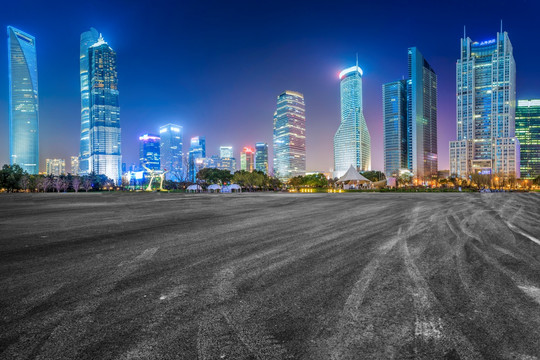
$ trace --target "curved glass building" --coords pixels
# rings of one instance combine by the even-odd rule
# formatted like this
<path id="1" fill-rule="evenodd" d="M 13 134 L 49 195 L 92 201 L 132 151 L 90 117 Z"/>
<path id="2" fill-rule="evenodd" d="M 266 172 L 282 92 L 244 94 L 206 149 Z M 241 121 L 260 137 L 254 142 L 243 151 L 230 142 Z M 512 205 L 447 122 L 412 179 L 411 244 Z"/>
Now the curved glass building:
<path id="1" fill-rule="evenodd" d="M 7 26 L 8 40 L 9 93 L 9 123 L 10 145 L 10 164 L 17 164 L 30 174 L 37 174 L 39 170 L 39 148 L 38 93 L 37 62 L 35 37 L 13 27 Z"/>
<path id="2" fill-rule="evenodd" d="M 334 177 L 341 177 L 349 168 L 352 164 L 359 172 L 371 169 L 371 154 L 370 137 L 366 122 L 363 114 L 362 97 L 362 69 L 357 65 L 344 70 L 338 75 L 341 81 L 340 85 L 341 101 L 341 122 L 337 131 L 334 137 Z"/>

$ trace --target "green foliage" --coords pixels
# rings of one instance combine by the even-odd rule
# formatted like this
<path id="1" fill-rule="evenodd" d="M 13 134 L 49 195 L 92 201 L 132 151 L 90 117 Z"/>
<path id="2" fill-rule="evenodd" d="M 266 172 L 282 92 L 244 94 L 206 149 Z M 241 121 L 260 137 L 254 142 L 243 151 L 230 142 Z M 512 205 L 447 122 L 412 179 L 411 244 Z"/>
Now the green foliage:
<path id="1" fill-rule="evenodd" d="M 371 171 L 366 171 L 362 172 L 362 175 L 366 178 L 373 182 L 376 182 L 381 180 L 385 180 L 386 178 L 384 173 L 380 171 L 373 170 Z"/>
<path id="2" fill-rule="evenodd" d="M 197 179 L 203 181 L 208 184 L 217 184 L 222 185 L 227 183 L 231 181 L 233 177 L 229 170 L 223 170 L 215 168 L 204 168 L 199 170 L 197 174 Z"/>
<path id="3" fill-rule="evenodd" d="M 0 172 L 0 188 L 6 189 L 6 191 L 11 192 L 21 189 L 21 181 L 23 178 L 23 176 L 28 176 L 18 164 L 10 165 L 5 164 Z"/>

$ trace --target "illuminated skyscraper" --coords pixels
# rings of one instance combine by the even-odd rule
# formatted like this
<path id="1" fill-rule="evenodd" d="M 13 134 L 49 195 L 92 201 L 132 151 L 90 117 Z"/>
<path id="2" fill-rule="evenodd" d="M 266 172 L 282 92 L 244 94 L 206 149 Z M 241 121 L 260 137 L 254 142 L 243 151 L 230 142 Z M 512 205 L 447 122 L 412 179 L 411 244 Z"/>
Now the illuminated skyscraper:
<path id="1" fill-rule="evenodd" d="M 65 160 L 63 159 L 46 159 L 46 171 L 47 175 L 51 175 L 58 176 L 66 174 L 65 169 Z"/>
<path id="2" fill-rule="evenodd" d="M 252 172 L 254 168 L 254 158 L 255 154 L 253 149 L 249 147 L 244 147 L 242 152 L 241 153 L 241 170 Z"/>
<path id="3" fill-rule="evenodd" d="M 408 69 L 407 92 L 407 124 L 408 168 L 413 174 L 414 178 L 420 181 L 428 181 L 437 176 L 438 164 L 437 139 L 437 77 L 434 71 L 419 51 L 414 47 L 408 49 Z"/>
<path id="4" fill-rule="evenodd" d="M 220 159 L 219 159 L 217 167 L 220 169 L 225 170 L 229 170 L 233 174 L 236 170 L 236 160 L 233 154 L 233 150 L 232 146 L 221 146 L 220 149 Z"/>
<path id="5" fill-rule="evenodd" d="M 507 33 L 501 30 L 495 39 L 479 42 L 475 42 L 465 36 L 461 40 L 460 57 L 457 61 L 456 67 L 457 77 L 457 141 L 450 141 L 450 174 L 464 178 L 472 173 L 491 174 L 498 174 L 502 176 L 519 178 L 519 142 L 515 135 L 516 83 L 516 69 L 512 46 Z"/>
<path id="6" fill-rule="evenodd" d="M 160 127 L 160 136 L 161 140 L 160 145 L 160 154 L 161 170 L 168 171 L 166 175 L 167 179 L 180 180 L 183 169 L 182 159 L 183 153 L 183 140 L 182 127 L 174 124 L 168 124 Z"/>
<path id="7" fill-rule="evenodd" d="M 304 97 L 301 93 L 293 91 L 286 91 L 277 97 L 277 108 L 274 115 L 273 130 L 274 175 L 281 179 L 288 179 L 297 176 L 301 176 L 305 175 L 306 169 L 306 147 L 305 138 L 306 126 Z"/>
<path id="8" fill-rule="evenodd" d="M 189 181 L 196 182 L 196 176 L 198 171 L 203 168 L 204 162 L 204 158 L 206 158 L 206 150 L 205 137 L 201 136 L 191 137 L 189 156 L 188 160 L 189 162 Z"/>
<path id="9" fill-rule="evenodd" d="M 384 172 L 387 177 L 395 177 L 399 176 L 399 169 L 408 169 L 407 160 L 407 80 L 401 80 L 383 85 L 383 109 L 384 131 Z"/>
<path id="10" fill-rule="evenodd" d="M 540 176 L 540 100 L 519 100 L 516 110 L 515 131 L 520 144 L 520 171 L 522 179 L 533 179 Z"/>
<path id="11" fill-rule="evenodd" d="M 255 144 L 255 169 L 258 171 L 265 172 L 263 173 L 268 174 L 268 144 L 266 143 L 259 142 Z"/>
<path id="12" fill-rule="evenodd" d="M 71 174 L 74 175 L 79 175 L 79 157 L 77 156 L 71 156 Z"/>
<path id="13" fill-rule="evenodd" d="M 139 159 L 141 168 L 144 169 L 143 165 L 152 170 L 160 170 L 161 166 L 160 159 L 160 137 L 156 135 L 150 134 L 145 134 L 139 137 L 140 147 L 139 146 L 140 152 Z"/>
<path id="14" fill-rule="evenodd" d="M 8 35 L 9 101 L 9 135 L 10 163 L 18 165 L 30 174 L 37 174 L 39 170 L 39 123 L 38 88 L 36 46 L 35 37 L 8 25 L 7 30 Z"/>
<path id="15" fill-rule="evenodd" d="M 371 153 L 370 136 L 363 113 L 362 96 L 362 69 L 357 65 L 343 70 L 339 75 L 340 83 L 341 105 L 341 122 L 337 131 L 334 137 L 334 177 L 342 177 L 351 165 L 359 171 L 370 170 L 371 166 Z"/>
<path id="16" fill-rule="evenodd" d="M 90 122 L 89 133 L 90 146 L 89 171 L 104 175 L 118 183 L 121 176 L 121 144 L 120 111 L 118 100 L 119 93 L 116 66 L 116 54 L 100 35 L 99 41 L 88 48 L 89 75 L 89 118 Z"/>
<path id="17" fill-rule="evenodd" d="M 82 33 L 80 37 L 80 80 L 81 102 L 81 123 L 80 146 L 80 150 L 79 167 L 81 176 L 89 173 L 90 141 L 90 89 L 89 68 L 88 51 L 91 46 L 98 42 L 99 36 L 97 29 L 91 28 L 90 30 Z"/>

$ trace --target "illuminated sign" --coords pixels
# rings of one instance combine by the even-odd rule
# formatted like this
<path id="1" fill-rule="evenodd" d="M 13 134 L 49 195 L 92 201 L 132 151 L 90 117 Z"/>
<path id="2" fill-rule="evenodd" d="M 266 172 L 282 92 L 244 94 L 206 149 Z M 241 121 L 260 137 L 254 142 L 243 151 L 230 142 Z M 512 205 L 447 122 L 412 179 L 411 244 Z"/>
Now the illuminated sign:
<path id="1" fill-rule="evenodd" d="M 482 175 L 490 175 L 491 173 L 491 169 L 483 169 L 485 170 L 481 170 L 480 173 Z"/>
<path id="2" fill-rule="evenodd" d="M 477 42 L 472 45 L 478 46 L 481 46 L 493 44 L 496 42 L 496 39 L 491 39 L 489 40 L 483 41 L 479 43 Z"/>
<path id="3" fill-rule="evenodd" d="M 139 140 L 144 141 L 152 140 L 153 141 L 159 141 L 161 137 L 147 134 L 144 135 L 139 137 Z"/>

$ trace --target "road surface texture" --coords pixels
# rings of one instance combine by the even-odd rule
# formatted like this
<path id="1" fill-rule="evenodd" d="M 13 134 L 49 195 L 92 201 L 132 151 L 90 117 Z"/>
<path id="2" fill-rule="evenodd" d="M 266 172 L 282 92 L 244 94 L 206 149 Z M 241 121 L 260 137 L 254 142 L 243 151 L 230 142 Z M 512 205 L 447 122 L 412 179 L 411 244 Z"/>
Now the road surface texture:
<path id="1" fill-rule="evenodd" d="M 448 359 L 540 359 L 540 194 L 400 193 L 298 194 L 162 194 L 158 193 L 84 194 L 1 194 L 0 203 L 0 359 Z"/>

